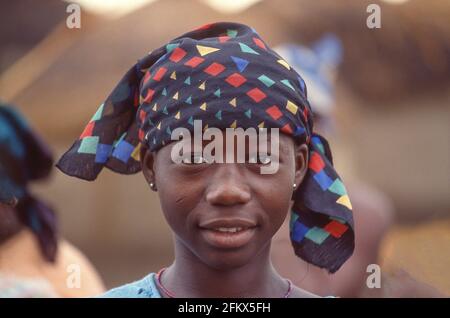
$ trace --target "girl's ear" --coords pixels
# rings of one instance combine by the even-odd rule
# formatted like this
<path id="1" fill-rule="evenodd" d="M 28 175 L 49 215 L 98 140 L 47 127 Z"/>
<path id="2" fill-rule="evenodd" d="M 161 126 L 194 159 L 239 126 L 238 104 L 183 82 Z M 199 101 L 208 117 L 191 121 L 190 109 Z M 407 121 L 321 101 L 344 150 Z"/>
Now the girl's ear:
<path id="1" fill-rule="evenodd" d="M 300 186 L 306 174 L 308 166 L 308 164 L 309 156 L 308 158 L 309 150 L 307 144 L 304 143 L 300 145 L 295 145 L 295 177 L 294 182 L 297 186 L 297 188 Z"/>
<path id="2" fill-rule="evenodd" d="M 155 153 L 150 151 L 148 147 L 144 146 L 140 150 L 141 168 L 144 175 L 144 176 L 149 184 L 151 183 L 155 184 L 154 161 L 155 163 Z"/>

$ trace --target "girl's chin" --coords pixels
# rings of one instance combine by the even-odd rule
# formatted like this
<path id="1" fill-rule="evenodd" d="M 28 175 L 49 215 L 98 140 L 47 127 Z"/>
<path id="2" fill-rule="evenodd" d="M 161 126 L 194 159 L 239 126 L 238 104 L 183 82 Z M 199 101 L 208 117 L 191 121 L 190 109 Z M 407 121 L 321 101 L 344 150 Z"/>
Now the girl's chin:
<path id="1" fill-rule="evenodd" d="M 258 253 L 247 248 L 243 249 L 237 250 L 225 250 L 213 249 L 203 253 L 199 253 L 196 255 L 201 255 L 200 257 L 203 263 L 209 267 L 213 268 L 217 270 L 230 270 L 239 268 L 248 264 L 254 259 Z"/>

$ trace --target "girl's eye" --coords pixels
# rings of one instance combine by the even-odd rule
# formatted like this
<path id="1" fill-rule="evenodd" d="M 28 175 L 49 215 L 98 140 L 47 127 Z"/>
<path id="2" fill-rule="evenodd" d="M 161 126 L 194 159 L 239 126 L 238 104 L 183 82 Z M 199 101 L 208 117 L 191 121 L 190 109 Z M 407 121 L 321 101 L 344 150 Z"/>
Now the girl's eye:
<path id="1" fill-rule="evenodd" d="M 187 164 L 200 164 L 207 163 L 206 159 L 200 154 L 191 153 L 191 155 L 187 157 L 183 158 L 182 163 Z"/>
<path id="2" fill-rule="evenodd" d="M 271 160 L 270 156 L 263 154 L 259 154 L 259 157 L 258 154 L 253 154 L 249 156 L 249 163 L 254 164 L 261 164 L 266 165 L 270 163 L 271 161 Z"/>

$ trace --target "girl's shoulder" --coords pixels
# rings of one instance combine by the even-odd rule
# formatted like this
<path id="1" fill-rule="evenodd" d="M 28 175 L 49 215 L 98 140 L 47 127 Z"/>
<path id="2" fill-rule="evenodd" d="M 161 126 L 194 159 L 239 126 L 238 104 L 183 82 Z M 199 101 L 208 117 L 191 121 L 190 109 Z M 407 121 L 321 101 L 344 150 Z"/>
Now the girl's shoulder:
<path id="1" fill-rule="evenodd" d="M 99 298 L 162 298 L 158 291 L 155 285 L 155 273 L 151 273 L 141 279 L 121 286 L 114 288 L 99 296 Z"/>

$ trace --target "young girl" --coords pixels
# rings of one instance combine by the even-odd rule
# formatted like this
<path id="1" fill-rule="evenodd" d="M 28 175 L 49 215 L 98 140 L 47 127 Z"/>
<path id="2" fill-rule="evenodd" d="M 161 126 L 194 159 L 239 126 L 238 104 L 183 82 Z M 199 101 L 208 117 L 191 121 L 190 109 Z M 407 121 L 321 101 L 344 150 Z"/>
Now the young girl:
<path id="1" fill-rule="evenodd" d="M 104 167 L 123 174 L 135 173 L 141 170 L 153 191 L 158 191 L 163 212 L 175 238 L 175 261 L 171 265 L 136 282 L 106 292 L 105 297 L 309 297 L 314 296 L 281 277 L 272 266 L 270 259 L 271 240 L 290 210 L 290 235 L 295 254 L 313 265 L 335 272 L 353 252 L 354 238 L 351 205 L 342 182 L 333 168 L 330 150 L 325 138 L 313 133 L 312 111 L 307 100 L 305 83 L 296 71 L 264 42 L 254 29 L 241 24 L 224 22 L 205 25 L 174 39 L 137 62 L 126 74 L 95 114 L 79 138 L 57 164 L 64 173 L 87 180 L 94 180 Z M 246 160 L 242 163 L 224 163 L 211 161 L 205 153 L 212 139 L 201 140 L 201 151 L 189 151 L 181 162 L 174 160 L 175 147 L 185 140 L 173 141 L 173 131 L 181 128 L 194 133 L 195 120 L 202 120 L 202 131 L 253 128 L 260 132 L 267 128 L 280 130 L 279 140 L 270 139 L 266 148 L 272 150 L 274 142 L 277 151 L 263 157 L 262 145 L 256 146 L 244 141 Z M 234 136 L 215 134 L 215 153 L 223 149 L 227 154 L 234 150 Z M 278 168 L 275 173 L 263 174 L 260 168 L 268 165 L 276 161 Z"/>

